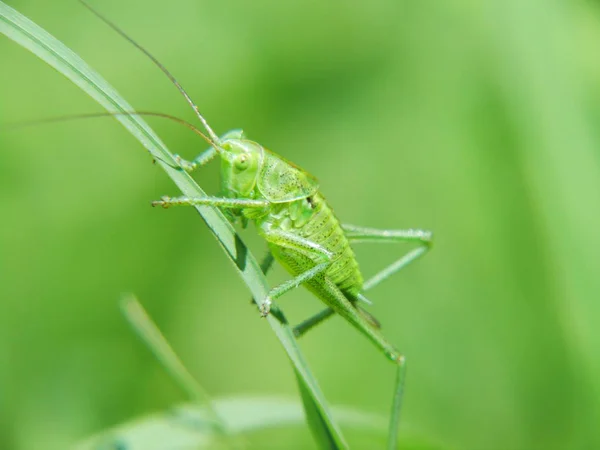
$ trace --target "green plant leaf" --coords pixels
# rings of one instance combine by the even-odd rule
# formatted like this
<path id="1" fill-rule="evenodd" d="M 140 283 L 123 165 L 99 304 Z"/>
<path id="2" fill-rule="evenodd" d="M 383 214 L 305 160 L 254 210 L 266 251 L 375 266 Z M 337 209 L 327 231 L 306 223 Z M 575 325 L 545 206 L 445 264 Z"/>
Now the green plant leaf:
<path id="1" fill-rule="evenodd" d="M 124 112 L 134 110 L 101 76 L 85 63 L 82 59 L 54 37 L 15 10 L 0 1 L 0 31 L 14 41 L 29 50 L 68 78 L 107 110 L 111 112 Z M 313 405 L 305 411 L 314 435 L 322 448 L 338 449 L 347 447 L 340 430 L 334 421 L 316 380 L 312 374 L 293 336 L 293 332 L 282 313 L 275 308 L 276 318 L 272 315 L 267 318 L 268 322 L 283 346 L 294 367 L 301 390 L 304 394 L 305 400 Z M 199 206 L 197 210 L 237 269 L 254 297 L 258 299 L 264 299 L 268 290 L 268 285 L 256 260 L 238 236 L 232 226 L 219 211 L 211 207 Z M 186 172 L 179 169 L 172 154 L 151 129 L 141 118 L 136 116 L 123 115 L 115 117 L 133 136 L 140 141 L 185 196 L 196 197 L 206 195 L 197 184 Z M 326 442 L 321 439 L 326 435 L 332 438 Z M 321 430 L 314 432 L 316 426 Z"/>
<path id="2" fill-rule="evenodd" d="M 218 432 L 212 425 L 212 412 L 206 407 L 200 407 L 195 404 L 181 404 L 168 411 L 146 415 L 119 425 L 86 439 L 75 446 L 73 450 L 197 450 L 209 448 L 215 450 L 226 448 Z M 237 397 L 214 399 L 212 403 L 219 417 L 223 419 L 227 428 L 235 437 L 264 429 L 268 429 L 301 426 L 304 422 L 304 412 L 301 403 L 296 400 L 273 396 L 243 396 Z M 371 414 L 345 407 L 332 407 L 332 413 L 338 421 L 354 431 L 358 431 L 365 435 L 373 448 L 381 448 L 385 444 L 381 438 L 386 432 L 386 418 L 376 414 Z M 414 431 L 408 431 L 399 450 L 439 450 L 452 448 Z"/>
<path id="3" fill-rule="evenodd" d="M 194 404 L 182 404 L 169 411 L 147 415 L 120 425 L 91 437 L 76 445 L 75 450 L 136 450 L 201 449 L 205 448 L 216 449 L 225 448 L 225 442 L 213 426 L 212 412 L 206 407 L 199 407 Z M 238 435 L 267 428 L 297 426 L 303 424 L 305 419 L 302 405 L 297 401 L 276 397 L 236 397 L 232 398 L 217 399 L 212 402 L 217 414 L 225 420 L 225 425 L 234 435 Z M 385 418 L 376 415 L 364 413 L 347 408 L 333 408 L 334 415 L 342 422 L 355 429 L 361 429 L 380 433 L 385 432 L 386 424 Z"/>

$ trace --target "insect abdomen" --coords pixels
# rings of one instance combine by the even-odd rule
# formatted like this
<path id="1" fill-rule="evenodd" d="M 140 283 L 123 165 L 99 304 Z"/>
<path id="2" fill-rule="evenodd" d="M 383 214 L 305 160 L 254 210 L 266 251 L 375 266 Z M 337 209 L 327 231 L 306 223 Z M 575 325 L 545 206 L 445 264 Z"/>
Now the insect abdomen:
<path id="1" fill-rule="evenodd" d="M 362 288 L 363 279 L 353 251 L 339 222 L 323 197 L 319 193 L 306 199 L 298 200 L 284 206 L 270 218 L 271 225 L 299 236 L 321 246 L 333 254 L 333 263 L 326 269 L 325 276 L 337 285 L 344 292 L 350 294 L 357 294 Z M 272 249 L 276 258 L 287 267 L 290 272 L 297 275 L 308 269 L 307 264 L 307 259 L 298 253 L 281 249 Z"/>

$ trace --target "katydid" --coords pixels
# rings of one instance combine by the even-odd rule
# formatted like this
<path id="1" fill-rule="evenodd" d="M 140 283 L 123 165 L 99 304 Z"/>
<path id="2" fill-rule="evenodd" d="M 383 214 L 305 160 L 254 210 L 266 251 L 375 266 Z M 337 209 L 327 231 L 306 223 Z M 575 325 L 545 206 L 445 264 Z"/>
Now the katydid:
<path id="1" fill-rule="evenodd" d="M 334 313 L 338 313 L 365 335 L 393 361 L 402 365 L 404 358 L 380 333 L 378 322 L 356 304 L 360 301 L 368 302 L 363 294 L 425 253 L 431 247 L 432 233 L 421 229 L 398 230 L 384 230 L 341 224 L 320 192 L 317 179 L 304 170 L 246 137 L 241 130 L 231 131 L 220 137 L 214 132 L 191 98 L 169 71 L 145 49 L 113 24 L 86 5 L 95 14 L 150 58 L 169 78 L 191 106 L 207 133 L 192 127 L 211 147 L 191 161 L 176 157 L 182 169 L 191 172 L 213 160 L 217 155 L 221 160 L 221 197 L 165 197 L 152 203 L 154 206 L 207 205 L 219 208 L 234 222 L 240 222 L 244 227 L 253 220 L 259 233 L 266 240 L 271 255 L 294 277 L 270 290 L 266 299 L 259 302 L 261 316 L 268 316 L 272 302 L 294 288 L 303 284 L 329 308 L 295 327 L 298 336 Z M 365 282 L 350 244 L 362 242 L 414 242 L 420 245 Z M 268 261 L 264 272 L 271 266 Z"/>
<path id="2" fill-rule="evenodd" d="M 263 272 L 267 272 L 273 261 L 279 262 L 293 278 L 271 289 L 265 299 L 255 299 L 263 318 L 270 313 L 272 302 L 299 285 L 306 287 L 328 307 L 294 328 L 296 336 L 300 336 L 314 326 L 336 313 L 343 317 L 368 338 L 391 360 L 398 365 L 399 386 L 404 382 L 405 358 L 381 333 L 378 322 L 357 303 L 367 301 L 364 293 L 426 253 L 431 248 L 432 232 L 418 229 L 400 230 L 384 230 L 341 224 L 321 192 L 316 177 L 246 137 L 241 130 L 230 131 L 220 138 L 213 130 L 185 90 L 167 69 L 151 54 L 117 27 L 84 3 L 95 14 L 152 60 L 166 75 L 185 98 L 202 124 L 205 133 L 183 121 L 175 119 L 191 128 L 209 144 L 210 148 L 191 161 L 176 157 L 181 169 L 192 172 L 219 157 L 221 165 L 221 197 L 164 197 L 151 204 L 162 207 L 207 205 L 218 208 L 233 222 L 245 226 L 252 221 L 261 237 L 266 241 L 269 251 L 263 265 Z M 381 243 L 411 242 L 419 245 L 365 282 L 351 245 L 364 242 Z"/>

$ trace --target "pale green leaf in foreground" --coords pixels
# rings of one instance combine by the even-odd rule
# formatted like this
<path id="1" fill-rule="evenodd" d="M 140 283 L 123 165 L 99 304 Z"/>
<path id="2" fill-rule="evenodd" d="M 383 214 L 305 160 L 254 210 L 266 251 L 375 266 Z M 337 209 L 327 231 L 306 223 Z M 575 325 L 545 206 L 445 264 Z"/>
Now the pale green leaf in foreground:
<path id="1" fill-rule="evenodd" d="M 212 425 L 212 414 L 205 408 L 200 408 L 195 405 L 181 405 L 166 413 L 158 413 L 146 416 L 121 425 L 92 437 L 76 446 L 75 450 L 106 450 L 111 449 L 134 450 L 198 449 L 207 448 L 215 449 L 227 448 Z M 275 397 L 238 397 L 240 398 L 218 399 L 212 402 L 218 414 L 225 422 L 226 427 L 232 434 L 237 435 L 267 428 L 304 425 L 305 419 L 304 412 L 299 402 Z M 347 408 L 334 408 L 333 412 L 338 420 L 353 428 L 364 429 L 374 432 L 385 433 L 386 425 L 386 418 L 360 412 Z"/>
<path id="2" fill-rule="evenodd" d="M 136 419 L 93 436 L 78 444 L 73 450 L 194 450 L 207 449 L 216 450 L 227 448 L 212 425 L 212 413 L 206 409 L 189 404 L 182 404 L 165 413 L 155 413 Z M 305 420 L 303 408 L 300 402 L 278 397 L 245 397 L 215 399 L 212 403 L 219 417 L 223 418 L 225 425 L 232 434 L 238 435 L 246 434 L 268 428 L 302 426 Z M 369 442 L 381 444 L 375 437 L 385 435 L 387 423 L 386 418 L 378 415 L 365 413 L 346 407 L 333 407 L 332 411 L 337 421 L 354 430 L 359 430 L 374 438 Z M 399 448 L 406 450 L 440 450 L 451 448 L 437 442 L 409 432 Z"/>

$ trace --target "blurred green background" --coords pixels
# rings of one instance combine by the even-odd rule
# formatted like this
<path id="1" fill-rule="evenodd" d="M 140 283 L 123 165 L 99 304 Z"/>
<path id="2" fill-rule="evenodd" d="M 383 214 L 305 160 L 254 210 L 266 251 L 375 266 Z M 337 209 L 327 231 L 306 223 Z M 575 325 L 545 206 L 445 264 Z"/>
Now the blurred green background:
<path id="1" fill-rule="evenodd" d="M 373 227 L 433 229 L 436 239 L 431 254 L 371 292 L 372 311 L 383 323 L 385 334 L 408 356 L 409 368 L 402 428 L 458 449 L 600 449 L 600 152 L 600 8 L 597 2 L 542 0 L 449 1 L 192 1 L 106 0 L 92 3 L 150 50 L 185 86 L 218 133 L 243 126 L 247 135 L 314 174 L 341 221 Z M 192 372 L 214 397 L 271 394 L 297 398 L 295 381 L 281 346 L 250 304 L 248 291 L 193 209 L 156 210 L 149 201 L 177 191 L 138 143 L 111 118 L 53 124 L 0 134 L 0 449 L 61 449 L 87 435 L 144 414 L 161 410 L 186 399 L 124 322 L 117 305 L 121 292 L 136 292 Z M 74 1 L 11 0 L 7 3 L 35 21 L 83 57 L 139 109 L 167 112 L 193 121 L 193 115 L 172 85 L 148 60 Z M 386 415 L 390 402 L 394 369 L 364 337 L 337 317 L 302 339 L 302 346 L 329 402 Z M 101 110 L 83 92 L 21 47 L 0 36 L 0 124 Z M 190 158 L 205 148 L 202 140 L 176 124 L 149 119 L 171 150 Z M 307 428 L 248 437 L 259 448 L 313 448 Z M 366 276 L 397 256 L 405 247 L 364 246 L 356 249 Z M 281 301 L 288 316 L 297 322 L 321 307 L 305 290 L 296 290 Z M 207 192 L 219 190 L 216 164 L 196 176 Z M 242 234 L 258 257 L 265 247 L 250 231 Z M 279 267 L 270 278 L 273 284 L 287 277 Z"/>

